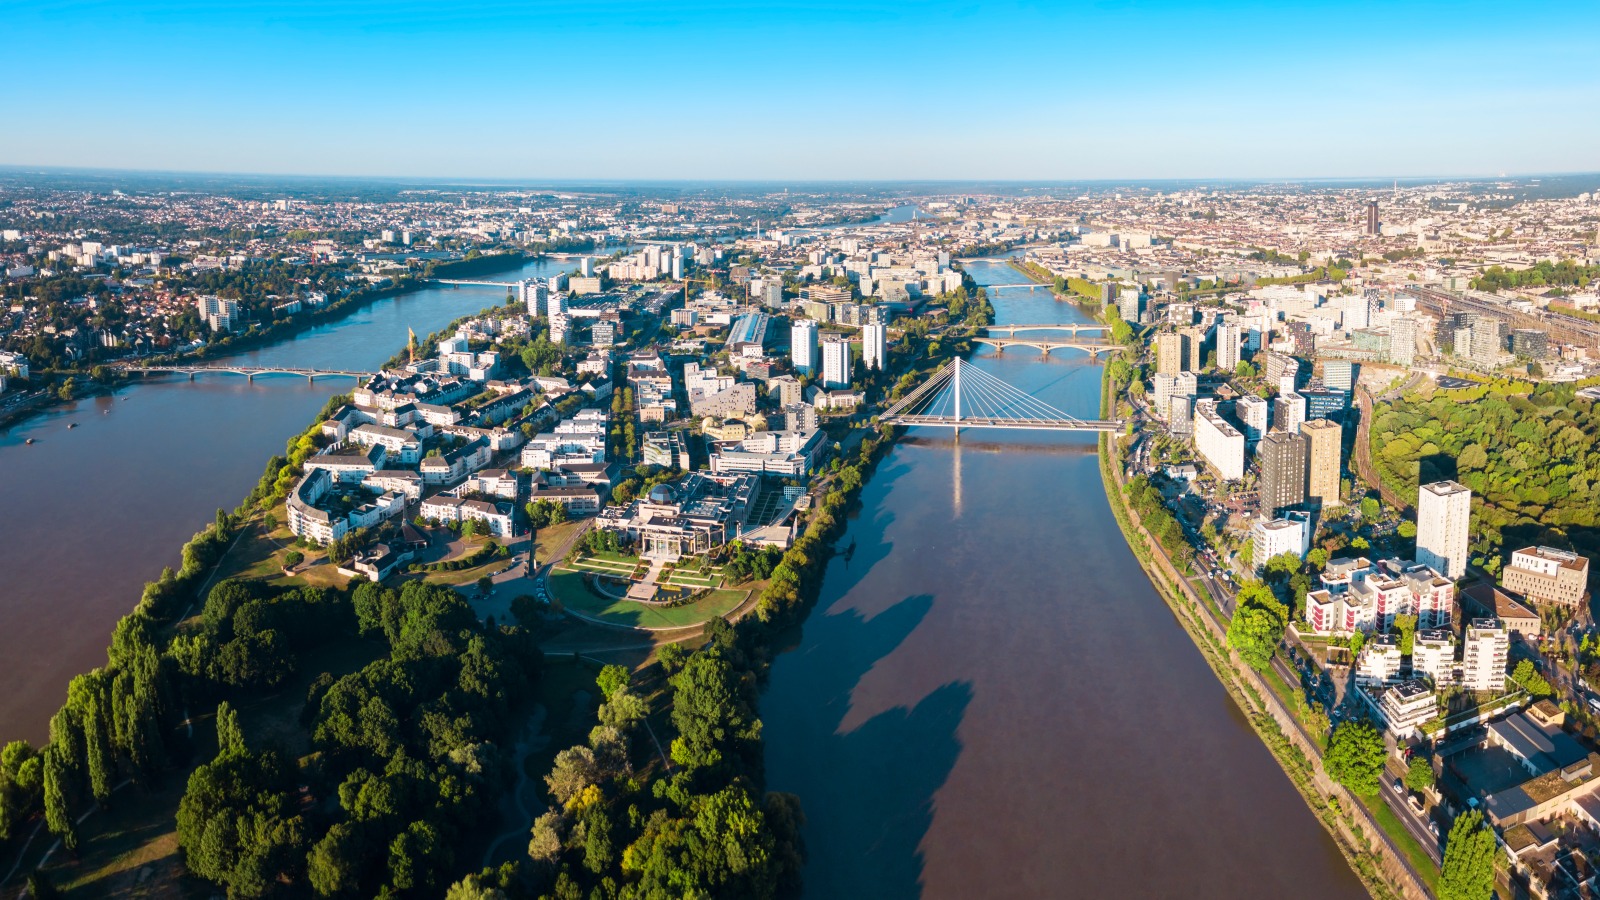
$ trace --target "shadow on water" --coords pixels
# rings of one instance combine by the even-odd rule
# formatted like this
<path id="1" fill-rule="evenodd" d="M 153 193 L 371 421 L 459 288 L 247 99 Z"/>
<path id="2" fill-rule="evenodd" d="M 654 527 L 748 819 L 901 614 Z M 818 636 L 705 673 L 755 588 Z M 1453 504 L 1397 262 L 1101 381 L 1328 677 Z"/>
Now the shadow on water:
<path id="1" fill-rule="evenodd" d="M 892 654 L 925 619 L 935 600 L 929 595 L 914 595 L 867 619 L 857 610 L 814 614 L 806 624 L 808 649 L 780 660 L 788 670 L 763 700 L 764 706 L 794 720 L 782 730 L 809 736 L 802 742 L 767 742 L 771 767 L 792 775 L 779 789 L 798 793 L 809 822 L 827 827 L 807 826 L 806 896 L 813 897 L 911 898 L 921 896 L 924 862 L 920 846 L 933 820 L 933 800 L 954 767 L 962 747 L 956 733 L 973 698 L 972 685 L 960 681 L 945 683 L 922 698 L 914 707 L 896 706 L 850 726 L 853 694 L 864 676 L 881 660 Z"/>

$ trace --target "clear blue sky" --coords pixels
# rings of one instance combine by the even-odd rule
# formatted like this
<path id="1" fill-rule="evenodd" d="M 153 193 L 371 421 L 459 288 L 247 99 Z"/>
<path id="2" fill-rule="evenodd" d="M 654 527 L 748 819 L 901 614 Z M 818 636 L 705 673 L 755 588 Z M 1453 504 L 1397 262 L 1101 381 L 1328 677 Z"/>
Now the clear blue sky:
<path id="1" fill-rule="evenodd" d="M 1064 2 L 1056 3 L 710 2 L 320 2 L 314 3 L 0 0 L 5 36 L 0 78 L 0 164 L 239 172 L 506 178 L 999 179 L 1376 176 L 1600 170 L 1600 66 L 1593 46 L 1600 15 L 1596 0 L 1529 4 L 1447 3 Z"/>

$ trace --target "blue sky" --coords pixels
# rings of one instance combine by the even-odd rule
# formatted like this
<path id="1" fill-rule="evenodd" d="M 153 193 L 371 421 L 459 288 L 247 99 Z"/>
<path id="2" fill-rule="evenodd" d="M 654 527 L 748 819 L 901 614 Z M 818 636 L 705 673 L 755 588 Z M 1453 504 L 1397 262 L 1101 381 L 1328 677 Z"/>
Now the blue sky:
<path id="1" fill-rule="evenodd" d="M 1068 3 L 692 2 L 321 2 L 317 3 L 0 0 L 5 39 L 0 74 L 0 164 L 237 172 L 549 179 L 1027 179 L 1407 176 L 1600 170 L 1600 67 L 1593 50 L 1600 3 L 1556 1 L 1522 6 L 1468 2 L 1415 4 L 1087 2 Z"/>

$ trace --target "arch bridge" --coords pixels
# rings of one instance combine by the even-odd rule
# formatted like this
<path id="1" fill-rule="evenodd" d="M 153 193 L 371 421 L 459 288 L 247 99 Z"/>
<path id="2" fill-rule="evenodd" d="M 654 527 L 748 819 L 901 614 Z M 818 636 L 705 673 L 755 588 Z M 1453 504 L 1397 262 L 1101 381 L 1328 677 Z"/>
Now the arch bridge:
<path id="1" fill-rule="evenodd" d="M 1121 346 L 1107 342 L 1071 339 L 1067 340 L 1057 340 L 1026 338 L 974 336 L 968 339 L 972 342 L 991 346 L 1003 353 L 1007 347 L 1019 346 L 1033 348 L 1048 356 L 1052 350 L 1069 349 L 1084 351 L 1097 360 L 1100 353 L 1108 353 L 1118 351 Z"/>

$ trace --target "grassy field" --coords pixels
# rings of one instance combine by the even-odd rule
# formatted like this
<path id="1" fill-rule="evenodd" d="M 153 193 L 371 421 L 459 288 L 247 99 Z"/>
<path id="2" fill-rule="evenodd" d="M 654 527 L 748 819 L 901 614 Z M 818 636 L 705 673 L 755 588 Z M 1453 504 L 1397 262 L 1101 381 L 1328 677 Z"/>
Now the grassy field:
<path id="1" fill-rule="evenodd" d="M 569 610 L 614 624 L 656 629 L 684 627 L 702 623 L 715 616 L 725 615 L 738 607 L 747 595 L 746 591 L 718 590 L 691 604 L 672 608 L 661 608 L 627 600 L 616 600 L 599 596 L 590 590 L 579 571 L 557 569 L 547 578 L 555 597 Z"/>
<path id="2" fill-rule="evenodd" d="M 1411 865 L 1419 874 L 1430 891 L 1437 891 L 1439 871 L 1432 858 L 1381 798 L 1361 798 L 1361 802 L 1371 813 L 1378 824 L 1406 856 Z"/>

